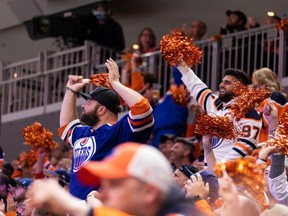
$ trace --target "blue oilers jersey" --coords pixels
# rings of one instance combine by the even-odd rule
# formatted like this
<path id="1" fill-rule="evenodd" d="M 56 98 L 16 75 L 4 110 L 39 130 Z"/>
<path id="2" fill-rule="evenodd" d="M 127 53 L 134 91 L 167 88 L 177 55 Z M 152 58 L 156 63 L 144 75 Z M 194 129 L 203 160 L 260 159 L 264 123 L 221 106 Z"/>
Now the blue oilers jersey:
<path id="1" fill-rule="evenodd" d="M 70 193 L 75 196 L 81 199 L 85 199 L 88 193 L 95 188 L 88 187 L 84 185 L 77 179 L 76 174 L 79 170 L 83 166 L 90 161 L 101 160 L 108 155 L 114 147 L 124 142 L 132 141 L 142 143 L 146 143 L 150 136 L 153 128 L 154 122 L 152 114 L 152 110 L 145 98 L 145 104 L 143 100 L 130 109 L 133 110 L 138 104 L 138 112 L 140 107 L 143 111 L 143 113 L 136 115 L 132 115 L 133 111 L 129 111 L 129 114 L 123 117 L 116 123 L 112 125 L 108 124 L 103 125 L 95 130 L 89 126 L 83 126 L 78 118 L 71 122 L 63 128 L 59 129 L 59 134 L 63 140 L 70 144 L 73 149 L 73 155 L 70 179 Z"/>

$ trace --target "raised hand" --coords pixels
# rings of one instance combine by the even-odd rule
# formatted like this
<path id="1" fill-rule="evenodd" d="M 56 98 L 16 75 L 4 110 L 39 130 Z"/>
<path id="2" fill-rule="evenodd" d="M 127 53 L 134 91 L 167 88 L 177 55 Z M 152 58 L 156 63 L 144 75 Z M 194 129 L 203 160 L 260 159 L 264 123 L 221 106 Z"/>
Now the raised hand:
<path id="1" fill-rule="evenodd" d="M 68 79 L 66 86 L 70 88 L 71 89 L 76 92 L 81 91 L 83 87 L 87 85 L 89 83 L 89 79 L 84 79 L 83 76 L 74 75 L 70 75 L 69 74 Z"/>
<path id="2" fill-rule="evenodd" d="M 205 199 L 208 197 L 209 193 L 209 185 L 207 181 L 206 185 L 203 180 L 201 175 L 198 173 L 195 174 L 197 175 L 191 175 L 190 179 L 186 181 L 184 187 L 186 190 L 186 197 L 188 198 L 192 198 L 196 196 L 198 196 L 203 199 Z"/>
<path id="3" fill-rule="evenodd" d="M 119 69 L 117 64 L 112 58 L 108 58 L 110 59 L 107 59 L 105 64 L 107 68 L 109 71 L 109 80 L 111 84 L 112 86 L 114 82 L 119 82 L 120 75 L 119 74 Z"/>
<path id="4" fill-rule="evenodd" d="M 270 101 L 269 100 L 268 105 L 267 103 L 265 107 L 264 106 L 263 114 L 268 123 L 268 126 L 269 130 L 276 130 L 278 125 L 278 111 L 274 104 Z"/>

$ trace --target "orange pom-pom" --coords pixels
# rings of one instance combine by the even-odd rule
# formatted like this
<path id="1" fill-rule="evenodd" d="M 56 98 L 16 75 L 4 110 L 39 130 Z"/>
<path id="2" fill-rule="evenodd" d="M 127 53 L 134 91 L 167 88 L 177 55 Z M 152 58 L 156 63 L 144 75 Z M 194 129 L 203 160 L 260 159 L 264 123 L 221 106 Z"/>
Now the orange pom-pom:
<path id="1" fill-rule="evenodd" d="M 231 89 L 231 90 L 235 95 L 237 97 L 242 95 L 246 92 L 248 91 L 248 86 L 245 85 L 238 81 L 233 81 L 233 85 Z"/>
<path id="2" fill-rule="evenodd" d="M 93 74 L 90 78 L 90 83 L 91 81 L 94 85 L 99 86 L 100 86 L 112 89 L 112 87 L 109 81 L 109 74 L 107 73 L 101 73 L 99 74 Z"/>
<path id="3" fill-rule="evenodd" d="M 236 120 L 238 120 L 246 116 L 247 113 L 252 110 L 260 104 L 264 99 L 268 98 L 271 94 L 272 93 L 268 90 L 264 89 L 255 89 L 251 87 L 248 87 L 238 82 L 234 86 L 232 90 L 235 94 L 237 96 L 238 96 L 235 101 L 235 103 L 231 104 L 228 106 L 234 116 L 235 116 Z"/>
<path id="4" fill-rule="evenodd" d="M 228 174 L 233 180 L 236 186 L 242 187 L 250 193 L 254 197 L 265 207 L 264 195 L 263 191 L 265 186 L 265 182 L 263 178 L 263 172 L 266 165 L 262 165 L 256 164 L 256 159 L 252 157 L 245 157 L 247 158 L 233 160 L 233 161 L 222 162 L 217 163 L 214 169 L 216 176 L 220 177 L 224 175 L 224 174 Z"/>
<path id="5" fill-rule="evenodd" d="M 188 106 L 186 105 L 190 102 L 191 98 L 190 92 L 187 89 L 184 84 L 179 85 L 179 87 L 176 85 L 174 84 L 170 86 L 170 91 L 172 94 L 173 101 L 177 104 L 181 106 Z"/>
<path id="6" fill-rule="evenodd" d="M 59 144 L 52 140 L 53 135 L 54 134 L 42 126 L 39 122 L 36 122 L 31 125 L 27 126 L 22 130 L 22 134 L 24 138 L 24 144 L 25 144 L 33 148 L 33 149 L 37 149 L 41 147 L 45 148 L 47 150 L 57 148 L 55 147 Z"/>
<path id="7" fill-rule="evenodd" d="M 202 51 L 193 44 L 193 40 L 188 38 L 182 31 L 172 31 L 170 34 L 163 36 L 161 41 L 160 42 L 160 50 L 162 54 L 166 60 L 171 66 L 175 66 L 182 62 L 184 60 L 187 64 L 189 67 L 193 67 L 196 63 L 201 63 Z"/>
<path id="8" fill-rule="evenodd" d="M 270 138 L 267 142 L 268 145 L 273 145 L 277 146 L 281 148 L 280 152 L 281 152 L 287 156 L 288 156 L 288 111 L 286 111 L 282 116 L 279 122 L 279 125 L 275 133 L 275 135 L 271 140 Z"/>
<path id="9" fill-rule="evenodd" d="M 18 161 L 20 166 L 21 165 L 22 165 L 30 167 L 30 168 L 36 163 L 37 159 L 37 152 L 34 150 L 29 150 L 31 151 L 22 152 L 20 153 Z"/>
<path id="10" fill-rule="evenodd" d="M 113 89 L 110 83 L 109 78 L 109 74 L 107 73 L 102 73 L 98 74 L 93 74 L 90 78 L 90 83 L 91 81 L 94 85 L 99 86 L 100 86 L 108 88 Z M 121 106 L 122 105 L 126 104 L 125 103 L 123 99 L 117 94 L 119 98 Z"/>
<path id="11" fill-rule="evenodd" d="M 287 18 L 280 20 L 277 24 L 276 26 L 278 30 L 287 31 L 288 31 L 288 18 Z"/>
<path id="12" fill-rule="evenodd" d="M 237 135 L 237 131 L 233 123 L 228 117 L 224 116 L 217 116 L 213 117 L 206 114 L 200 114 L 197 119 L 196 122 L 195 133 L 196 133 L 203 136 L 204 135 L 210 134 L 216 136 L 220 138 L 229 139 L 234 139 Z"/>

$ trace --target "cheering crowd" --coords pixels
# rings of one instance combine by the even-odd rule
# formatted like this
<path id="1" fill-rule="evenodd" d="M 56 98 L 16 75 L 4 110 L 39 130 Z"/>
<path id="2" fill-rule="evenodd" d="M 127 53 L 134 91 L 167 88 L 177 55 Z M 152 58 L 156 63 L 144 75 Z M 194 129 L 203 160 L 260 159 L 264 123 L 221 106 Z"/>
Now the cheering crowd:
<path id="1" fill-rule="evenodd" d="M 190 39 L 180 31 L 164 37 L 160 43 L 160 50 L 166 61 L 171 65 L 173 77 L 170 83 L 170 88 L 160 100 L 154 98 L 153 85 L 158 81 L 154 77 L 141 71 L 141 52 L 132 52 L 122 70 L 112 58 L 107 59 L 105 64 L 109 73 L 95 76 L 96 87 L 91 93 L 83 92 L 84 87 L 91 84 L 91 80 L 78 75 L 69 75 L 59 117 L 59 135 L 64 143 L 54 143 L 48 131 L 39 123 L 28 126 L 22 131 L 27 145 L 31 146 L 31 151 L 23 153 L 13 162 L 4 161 L 1 170 L 0 194 L 2 215 L 96 215 L 133 215 L 138 216 L 191 215 L 244 215 L 248 216 L 267 215 L 288 215 L 288 186 L 286 168 L 288 122 L 287 99 L 280 86 L 276 73 L 268 68 L 262 68 L 254 71 L 251 78 L 245 72 L 234 68 L 226 68 L 217 94 L 211 91 L 208 87 L 194 72 L 192 68 L 203 53 L 191 43 L 187 43 L 184 53 L 179 43 Z M 78 118 L 76 101 L 79 96 L 85 100 Z M 145 28 L 139 37 L 153 36 L 151 29 Z M 227 16 L 238 16 L 239 20 L 243 19 L 242 14 L 231 10 Z M 196 21 L 194 27 L 198 25 L 206 30 L 205 22 Z M 128 112 L 122 117 L 118 119 L 118 113 L 124 110 Z"/>

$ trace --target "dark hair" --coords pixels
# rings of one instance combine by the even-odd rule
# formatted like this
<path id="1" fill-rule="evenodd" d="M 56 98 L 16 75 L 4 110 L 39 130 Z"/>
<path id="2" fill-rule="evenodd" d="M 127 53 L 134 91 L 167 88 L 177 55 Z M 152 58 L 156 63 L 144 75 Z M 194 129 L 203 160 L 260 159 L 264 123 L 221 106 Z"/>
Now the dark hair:
<path id="1" fill-rule="evenodd" d="M 249 79 L 246 73 L 243 71 L 237 69 L 229 68 L 230 69 L 226 69 L 224 73 L 224 77 L 225 76 L 229 75 L 234 77 L 240 82 L 245 85 L 249 85 L 250 81 L 249 83 Z"/>
<path id="2" fill-rule="evenodd" d="M 140 74 L 142 74 L 144 81 L 145 84 L 149 84 L 149 88 L 152 88 L 153 84 L 156 83 L 157 83 L 157 79 L 154 74 L 147 72 L 143 72 Z"/>
<path id="3" fill-rule="evenodd" d="M 168 140 L 172 140 L 170 141 L 174 142 L 176 138 L 176 136 L 172 134 L 165 134 L 161 136 L 160 137 L 160 143 L 163 143 L 167 141 Z"/>
<path id="4" fill-rule="evenodd" d="M 174 143 L 179 142 L 183 144 L 185 146 L 189 148 L 190 152 L 188 156 L 189 156 L 189 160 L 191 163 L 195 161 L 194 155 L 194 151 L 195 147 L 193 142 L 190 140 L 186 138 L 181 137 L 177 137 L 174 141 Z"/>
<path id="5" fill-rule="evenodd" d="M 102 7 L 106 13 L 106 15 L 110 16 L 108 17 L 112 16 L 111 4 L 110 1 L 107 1 L 106 0 L 98 2 L 95 6 L 95 9 L 99 9 L 97 8 Z"/>
<path id="6" fill-rule="evenodd" d="M 4 174 L 8 176 L 11 176 L 13 174 L 14 170 L 13 165 L 12 167 L 11 163 L 5 163 L 2 168 L 3 175 Z"/>
<path id="7" fill-rule="evenodd" d="M 43 208 L 37 208 L 34 213 L 34 215 L 39 216 L 56 216 L 56 215 L 48 210 L 49 209 Z"/>
<path id="8" fill-rule="evenodd" d="M 140 37 L 141 37 L 144 31 L 149 31 L 151 35 L 151 40 L 152 38 L 151 42 L 150 46 L 152 46 L 149 48 L 154 48 L 156 45 L 156 36 L 154 32 L 151 28 L 147 27 L 146 27 L 141 30 L 139 35 L 138 36 L 138 40 L 139 48 L 140 52 L 144 51 L 141 49 L 143 49 L 142 45 L 140 41 Z"/>

